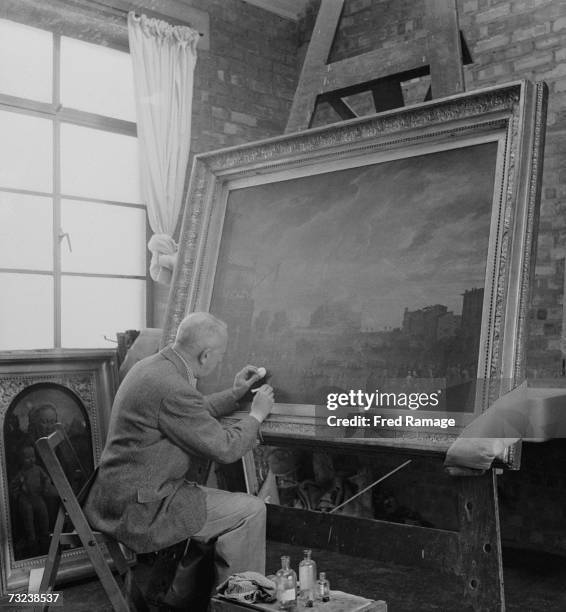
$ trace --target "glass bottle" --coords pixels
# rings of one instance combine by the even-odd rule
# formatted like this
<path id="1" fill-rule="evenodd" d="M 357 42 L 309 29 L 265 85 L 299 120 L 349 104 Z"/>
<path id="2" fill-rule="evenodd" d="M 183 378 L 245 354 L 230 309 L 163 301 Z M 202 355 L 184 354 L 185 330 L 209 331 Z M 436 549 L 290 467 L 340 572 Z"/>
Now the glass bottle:
<path id="1" fill-rule="evenodd" d="M 297 602 L 297 577 L 295 572 L 290 567 L 290 556 L 281 556 L 281 569 L 278 570 L 276 574 L 277 596 L 277 600 L 280 610 L 284 610 L 295 609 Z"/>
<path id="2" fill-rule="evenodd" d="M 320 572 L 319 579 L 316 586 L 316 597 L 319 601 L 326 602 L 330 601 L 330 589 L 329 582 L 326 578 L 325 572 Z"/>
<path id="3" fill-rule="evenodd" d="M 317 569 L 315 561 L 311 559 L 312 552 L 309 548 L 304 551 L 304 558 L 299 565 L 299 584 L 302 598 L 306 600 L 314 600 L 314 594 L 317 578 Z"/>

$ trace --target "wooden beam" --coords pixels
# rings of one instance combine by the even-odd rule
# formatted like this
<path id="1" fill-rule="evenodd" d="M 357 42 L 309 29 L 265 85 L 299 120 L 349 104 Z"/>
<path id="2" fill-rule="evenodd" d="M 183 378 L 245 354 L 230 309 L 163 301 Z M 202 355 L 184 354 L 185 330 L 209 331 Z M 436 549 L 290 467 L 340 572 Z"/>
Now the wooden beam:
<path id="1" fill-rule="evenodd" d="M 288 133 L 309 127 L 318 97 L 323 96 L 325 101 L 332 102 L 329 93 L 340 91 L 342 96 L 347 88 L 363 90 L 363 84 L 377 81 L 395 74 L 426 71 L 428 67 L 427 42 L 423 39 L 410 42 L 404 41 L 394 46 L 376 50 L 329 64 L 307 65 L 308 52 L 292 107 L 286 131 Z"/>
<path id="2" fill-rule="evenodd" d="M 456 0 L 425 0 L 425 28 L 428 32 L 428 61 L 430 65 L 432 97 L 436 99 L 459 93 L 464 91 L 464 82 L 461 39 L 458 24 L 458 17 Z"/>
<path id="3" fill-rule="evenodd" d="M 340 97 L 337 97 L 328 99 L 328 102 L 342 120 L 346 120 L 354 118 L 358 116 L 348 103 Z"/>
<path id="4" fill-rule="evenodd" d="M 387 48 L 374 50 L 370 52 L 326 65 L 323 71 L 313 73 L 303 89 L 314 101 L 319 94 L 329 101 L 325 94 L 332 92 L 345 90 L 350 88 L 364 90 L 363 84 L 367 84 L 389 77 L 393 74 L 399 74 L 413 72 L 424 72 L 428 65 L 427 44 L 425 40 L 417 43 L 403 42 Z"/>
<path id="5" fill-rule="evenodd" d="M 321 93 L 319 83 L 331 49 L 337 27 L 343 8 L 344 0 L 325 0 L 321 2 L 314 28 L 304 61 L 296 92 L 293 101 L 286 129 L 286 133 L 307 129 L 310 125 L 315 109 L 317 97 Z"/>
<path id="6" fill-rule="evenodd" d="M 362 93 L 370 93 L 375 89 L 379 89 L 385 81 L 392 81 L 400 83 L 429 75 L 429 69 L 427 64 L 414 69 L 394 74 L 393 76 L 388 76 L 351 85 L 344 88 L 323 93 L 318 96 L 318 103 L 327 102 L 333 98 L 339 97 L 343 99 Z"/>
<path id="7" fill-rule="evenodd" d="M 124 51 L 128 51 L 128 40 L 126 16 L 129 9 L 145 13 L 149 16 L 163 19 L 175 25 L 189 25 L 203 34 L 199 41 L 198 50 L 207 51 L 210 44 L 209 17 L 208 13 L 188 6 L 178 0 L 115 0 L 97 0 L 93 2 L 86 0 L 49 0 L 1 0 L 0 5 L 0 18 L 11 20 L 90 42 L 106 45 Z"/>
<path id="8" fill-rule="evenodd" d="M 123 51 L 128 51 L 128 41 L 127 26 L 124 13 L 100 11 L 100 7 L 88 7 L 81 5 L 67 4 L 61 0 L 51 0 L 47 2 L 40 0 L 3 0 L 0 4 L 0 18 L 11 20 L 31 26 L 51 31 L 57 34 L 71 37 L 93 43 L 108 46 Z"/>
<path id="9" fill-rule="evenodd" d="M 309 547 L 326 549 L 352 555 L 413 566 L 420 566 L 452 573 L 458 565 L 458 533 L 450 531 L 328 513 L 316 512 L 267 504 L 267 531 L 268 539 Z"/>
<path id="10" fill-rule="evenodd" d="M 320 81 L 321 93 L 351 86 L 364 82 L 372 81 L 428 65 L 427 44 L 425 39 L 410 41 L 404 41 L 393 46 L 379 49 L 330 64 L 326 67 L 326 72 Z"/>
<path id="11" fill-rule="evenodd" d="M 460 572 L 465 580 L 464 593 L 467 600 L 476 612 L 498 612 L 505 609 L 501 543 L 496 473 L 491 469 L 486 475 L 479 477 L 464 477 L 459 479 L 460 567 Z"/>

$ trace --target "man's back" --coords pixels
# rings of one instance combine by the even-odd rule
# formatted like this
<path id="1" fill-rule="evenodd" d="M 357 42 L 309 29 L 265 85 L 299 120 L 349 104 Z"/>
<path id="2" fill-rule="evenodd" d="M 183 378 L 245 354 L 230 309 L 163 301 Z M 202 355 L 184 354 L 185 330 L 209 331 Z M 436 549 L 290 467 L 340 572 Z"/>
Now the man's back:
<path id="1" fill-rule="evenodd" d="M 184 482 L 184 475 L 189 468 L 190 456 L 169 440 L 159 427 L 160 406 L 168 394 L 191 391 L 198 397 L 198 391 L 190 389 L 174 364 L 160 352 L 137 363 L 123 381 L 116 395 L 110 420 L 107 442 L 101 457 L 97 476 L 85 506 L 85 511 L 92 525 L 105 533 L 109 533 L 138 552 L 147 552 L 165 547 L 186 538 L 186 532 L 198 530 L 205 519 L 204 498 L 199 489 Z M 183 490 L 178 501 L 191 510 L 185 513 L 181 529 L 169 529 L 170 514 L 164 506 L 164 499 L 174 503 L 181 486 Z"/>
<path id="2" fill-rule="evenodd" d="M 234 462 L 253 446 L 259 427 L 258 422 L 249 415 L 230 427 L 223 427 L 216 418 L 229 413 L 235 408 L 235 399 L 231 391 L 222 392 L 205 398 L 189 383 L 185 366 L 170 347 L 137 363 L 121 384 L 114 402 L 106 445 L 101 457 L 98 474 L 85 506 L 85 511 L 93 526 L 114 536 L 138 552 L 157 550 L 181 541 L 200 529 L 206 517 L 203 492 L 193 484 L 183 479 L 190 465 L 191 453 L 222 462 Z"/>

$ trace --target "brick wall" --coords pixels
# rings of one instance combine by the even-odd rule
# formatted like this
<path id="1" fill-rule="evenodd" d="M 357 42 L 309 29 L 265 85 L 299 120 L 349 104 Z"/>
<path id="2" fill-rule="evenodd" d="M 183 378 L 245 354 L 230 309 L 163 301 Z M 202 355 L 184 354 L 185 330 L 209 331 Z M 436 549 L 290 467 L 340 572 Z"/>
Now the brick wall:
<path id="1" fill-rule="evenodd" d="M 466 85 L 468 89 L 494 84 L 517 78 L 546 81 L 549 87 L 549 102 L 537 262 L 530 326 L 530 339 L 527 357 L 530 377 L 558 377 L 561 372 L 560 342 L 562 323 L 562 299 L 564 279 L 564 259 L 566 255 L 566 173 L 564 167 L 566 148 L 563 143 L 566 124 L 566 3 L 555 0 L 519 0 L 495 2 L 480 0 L 463 0 L 460 4 L 460 20 L 475 63 L 466 69 Z"/>
<path id="2" fill-rule="evenodd" d="M 466 89 L 470 90 L 518 79 L 545 80 L 549 87 L 549 103 L 538 248 L 527 357 L 529 378 L 552 378 L 562 386 L 560 346 L 566 241 L 566 3 L 562 0 L 458 0 L 460 24 L 474 62 L 465 68 Z M 566 483 L 562 467 L 566 458 L 566 447 L 562 439 L 548 443 L 525 445 L 521 471 L 503 474 L 499 481 L 503 541 L 513 546 L 566 553 Z M 347 0 L 330 59 L 336 61 L 386 45 L 426 35 L 423 29 L 424 2 L 412 0 Z M 416 459 L 412 473 L 400 472 L 390 486 L 392 494 L 438 527 L 454 528 L 454 497 L 438 473 L 430 487 L 431 461 Z M 299 26 L 300 54 L 304 54 L 313 27 L 319 0 L 313 0 Z M 428 85 L 426 78 L 402 85 L 406 104 L 422 101 Z M 338 120 L 329 108 L 321 108 L 316 118 L 317 124 Z M 371 112 L 371 105 L 361 97 L 352 101 L 358 112 Z M 415 477 L 421 471 L 424 478 Z"/>
<path id="3" fill-rule="evenodd" d="M 239 0 L 182 0 L 194 7 L 208 12 L 210 19 L 210 51 L 199 51 L 195 72 L 191 150 L 193 154 L 240 144 L 282 134 L 285 127 L 298 75 L 296 55 L 297 51 L 297 24 Z M 153 283 L 153 326 L 160 328 L 163 324 L 169 288 Z"/>

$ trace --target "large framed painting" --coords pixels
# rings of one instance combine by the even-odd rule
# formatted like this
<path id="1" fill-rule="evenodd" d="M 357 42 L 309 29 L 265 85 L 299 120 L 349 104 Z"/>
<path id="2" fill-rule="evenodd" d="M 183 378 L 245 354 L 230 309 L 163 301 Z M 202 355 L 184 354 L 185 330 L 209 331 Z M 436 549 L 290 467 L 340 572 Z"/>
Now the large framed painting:
<path id="1" fill-rule="evenodd" d="M 367 443 L 445 448 L 464 427 L 493 401 L 523 380 L 530 280 L 535 250 L 545 125 L 546 86 L 522 81 L 197 156 L 194 160 L 163 339 L 170 342 L 182 317 L 190 311 L 208 310 L 229 324 L 229 347 L 220 368 L 200 385 L 204 393 L 230 386 L 235 371 L 247 363 L 265 366 L 271 373 L 277 404 L 263 431 L 273 439 L 296 436 L 324 439 L 338 436 Z"/>
<path id="2" fill-rule="evenodd" d="M 13 352 L 0 354 L 0 446 L 2 457 L 0 464 L 0 529 L 1 579 L 2 593 L 28 585 L 30 570 L 43 567 L 59 505 L 59 498 L 35 449 L 35 440 L 54 432 L 56 423 L 62 424 L 74 451 L 67 450 L 59 458 L 74 490 L 78 492 L 98 462 L 106 436 L 112 402 L 117 385 L 116 352 L 105 350 L 62 350 Z M 62 579 L 85 575 L 93 570 L 82 548 L 63 552 L 59 574 Z"/>

